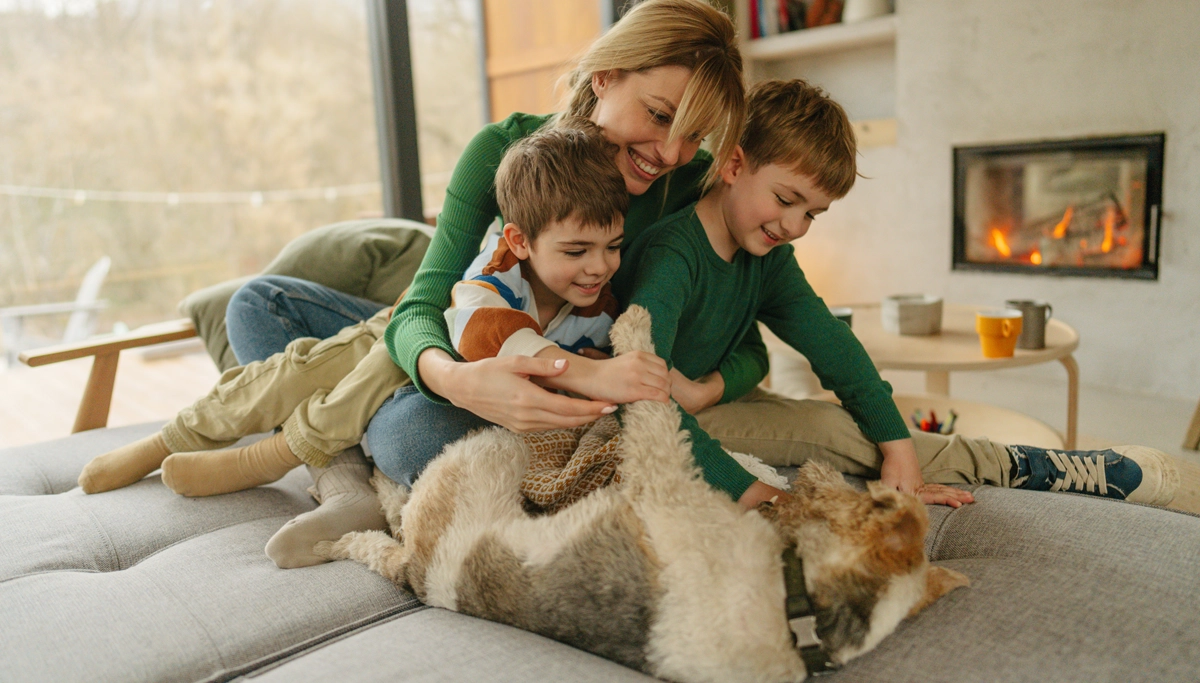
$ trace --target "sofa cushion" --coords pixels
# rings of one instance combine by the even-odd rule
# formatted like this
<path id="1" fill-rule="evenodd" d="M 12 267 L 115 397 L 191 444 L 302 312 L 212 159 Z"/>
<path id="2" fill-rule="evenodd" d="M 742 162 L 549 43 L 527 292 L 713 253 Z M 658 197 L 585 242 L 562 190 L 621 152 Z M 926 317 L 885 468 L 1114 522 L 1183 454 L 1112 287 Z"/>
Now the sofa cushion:
<path id="1" fill-rule="evenodd" d="M 302 569 L 278 570 L 262 553 L 267 538 L 287 520 L 315 505 L 304 491 L 310 480 L 301 469 L 268 487 L 205 499 L 183 499 L 167 491 L 155 475 L 119 491 L 85 497 L 72 487 L 82 465 L 93 456 L 156 430 L 158 424 L 80 433 L 66 439 L 0 451 L 0 663 L 0 681 L 159 681 L 228 680 L 244 675 L 271 681 L 334 679 L 344 683 L 372 680 L 639 680 L 642 675 L 533 634 L 439 610 L 421 608 L 414 598 L 352 561 Z M 975 503 L 956 510 L 932 506 L 927 548 L 932 560 L 967 574 L 973 586 L 952 592 L 901 626 L 876 648 L 823 681 L 994 681 L 1195 680 L 1195 662 L 1200 661 L 1200 518 L 1166 510 L 1082 496 L 978 487 Z"/>
<path id="2" fill-rule="evenodd" d="M 368 681 L 470 681 L 474 683 L 549 681 L 592 682 L 646 682 L 654 679 L 610 661 L 535 634 L 437 608 L 427 608 L 359 631 L 345 638 L 329 642 L 247 677 L 257 683 L 292 683 L 336 681 L 340 683 L 364 683 Z"/>
<path id="3" fill-rule="evenodd" d="M 412 280 L 433 234 L 433 227 L 410 220 L 381 218 L 350 221 L 319 227 L 290 241 L 261 273 L 269 275 L 284 275 L 312 281 L 342 292 L 384 304 L 393 304 Z M 178 305 L 182 315 L 191 318 L 210 355 L 222 371 L 238 365 L 226 337 L 225 315 L 228 302 L 235 290 L 251 278 L 243 278 L 195 291 Z"/>
<path id="4" fill-rule="evenodd" d="M 983 487 L 975 489 L 976 503 L 957 509 L 931 506 L 931 525 L 927 543 L 931 560 L 968 575 L 971 587 L 954 591 L 898 629 L 877 648 L 827 679 L 831 681 L 1078 681 L 1118 680 L 1195 681 L 1200 652 L 1200 591 L 1200 518 L 1172 511 L 1079 495 Z"/>
<path id="5" fill-rule="evenodd" d="M 304 488 L 312 482 L 302 467 L 273 485 L 223 496 L 187 500 L 168 491 L 155 474 L 125 489 L 87 496 L 77 488 L 62 490 L 93 455 L 159 429 L 157 425 L 86 432 L 55 442 L 0 451 L 0 520 L 0 625 L 0 681 L 64 681 L 197 680 L 229 677 L 251 665 L 281 657 L 358 626 L 418 607 L 417 599 L 357 564 L 342 562 L 288 571 L 277 569 L 262 552 L 266 542 L 286 521 L 316 505 Z"/>

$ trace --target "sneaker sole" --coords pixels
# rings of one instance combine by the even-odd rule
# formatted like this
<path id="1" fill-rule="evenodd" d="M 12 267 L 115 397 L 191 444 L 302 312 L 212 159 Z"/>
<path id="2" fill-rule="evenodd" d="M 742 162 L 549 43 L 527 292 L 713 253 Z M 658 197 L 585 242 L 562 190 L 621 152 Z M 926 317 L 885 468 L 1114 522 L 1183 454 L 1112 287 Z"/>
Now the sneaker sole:
<path id="1" fill-rule="evenodd" d="M 1128 501 L 1161 506 L 1166 506 L 1172 501 L 1180 485 L 1180 474 L 1168 455 L 1155 449 L 1139 446 L 1125 446 L 1112 449 L 1116 452 L 1131 459 L 1139 465 L 1143 473 L 1142 483 L 1127 497 Z M 1157 476 L 1148 477 L 1152 473 Z"/>

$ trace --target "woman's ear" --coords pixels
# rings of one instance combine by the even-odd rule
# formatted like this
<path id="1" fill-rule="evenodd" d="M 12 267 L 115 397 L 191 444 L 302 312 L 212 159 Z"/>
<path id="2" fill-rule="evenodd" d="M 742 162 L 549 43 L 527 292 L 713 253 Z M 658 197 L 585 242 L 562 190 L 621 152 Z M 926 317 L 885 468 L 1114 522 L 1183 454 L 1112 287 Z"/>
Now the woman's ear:
<path id="1" fill-rule="evenodd" d="M 529 257 L 530 249 L 529 239 L 523 234 L 515 223 L 506 223 L 503 229 L 503 236 L 508 244 L 510 249 L 518 259 L 524 260 Z"/>
<path id="2" fill-rule="evenodd" d="M 723 166 L 720 173 L 721 179 L 727 184 L 731 184 L 741 175 L 747 170 L 747 161 L 745 153 L 743 149 L 740 145 L 735 145 L 729 160 Z"/>
<path id="3" fill-rule="evenodd" d="M 591 85 L 594 95 L 599 99 L 603 98 L 604 93 L 615 77 L 615 72 L 611 71 L 600 71 L 592 73 Z"/>

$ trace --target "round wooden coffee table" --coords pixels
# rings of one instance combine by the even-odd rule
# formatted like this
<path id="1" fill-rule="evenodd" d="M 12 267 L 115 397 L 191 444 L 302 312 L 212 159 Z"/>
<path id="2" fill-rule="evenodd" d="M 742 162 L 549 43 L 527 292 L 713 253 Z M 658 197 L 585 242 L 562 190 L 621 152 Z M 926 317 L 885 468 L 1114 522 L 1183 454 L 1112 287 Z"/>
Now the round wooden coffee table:
<path id="1" fill-rule="evenodd" d="M 1058 361 L 1066 368 L 1068 379 L 1066 449 L 1074 449 L 1076 440 L 1078 400 L 1078 366 L 1072 354 L 1079 344 L 1078 332 L 1065 323 L 1053 318 L 1047 323 L 1045 348 L 1037 350 L 1016 349 L 1013 357 L 993 359 L 983 357 L 978 335 L 975 330 L 975 312 L 993 307 L 944 303 L 942 330 L 939 335 L 919 336 L 903 336 L 884 331 L 881 324 L 880 304 L 851 304 L 853 311 L 852 328 L 878 369 L 922 371 L 926 373 L 926 392 L 935 396 L 949 396 L 949 372 L 993 370 Z"/>

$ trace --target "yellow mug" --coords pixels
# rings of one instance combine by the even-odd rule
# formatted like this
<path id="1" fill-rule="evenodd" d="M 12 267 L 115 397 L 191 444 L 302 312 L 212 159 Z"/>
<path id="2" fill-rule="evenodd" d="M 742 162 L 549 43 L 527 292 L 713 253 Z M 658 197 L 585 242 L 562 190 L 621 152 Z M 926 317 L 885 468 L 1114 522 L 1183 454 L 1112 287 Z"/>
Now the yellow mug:
<path id="1" fill-rule="evenodd" d="M 1023 315 L 1022 311 L 1011 309 L 995 309 L 976 312 L 976 329 L 980 336 L 983 356 L 987 358 L 999 358 L 1012 357 L 1017 341 L 1022 329 Z"/>

